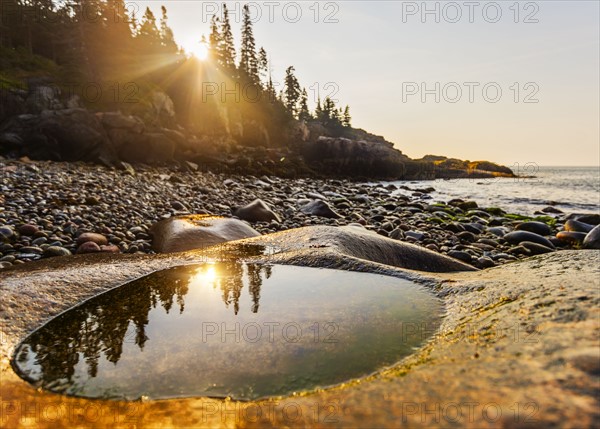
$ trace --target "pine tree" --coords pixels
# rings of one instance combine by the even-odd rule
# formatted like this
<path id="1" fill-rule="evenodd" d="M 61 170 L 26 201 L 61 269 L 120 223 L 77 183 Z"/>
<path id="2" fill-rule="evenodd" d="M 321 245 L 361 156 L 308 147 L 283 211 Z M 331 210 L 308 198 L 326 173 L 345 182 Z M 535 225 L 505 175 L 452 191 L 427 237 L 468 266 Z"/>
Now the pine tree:
<path id="1" fill-rule="evenodd" d="M 320 97 L 318 97 L 317 101 L 317 105 L 315 109 L 315 118 L 319 121 L 323 123 L 327 122 L 327 118 L 325 112 L 322 107 Z"/>
<path id="2" fill-rule="evenodd" d="M 235 73 L 235 57 L 236 57 L 234 40 L 231 27 L 229 20 L 228 10 L 226 4 L 223 2 L 223 18 L 221 24 L 220 32 L 221 38 L 220 51 L 219 55 L 221 59 L 223 69 L 231 74 Z"/>
<path id="3" fill-rule="evenodd" d="M 239 70 L 242 77 L 253 83 L 259 83 L 258 65 L 258 61 L 252 27 L 252 22 L 250 16 L 249 6 L 246 4 L 243 8 L 243 19 L 241 40 L 242 40 L 241 46 Z"/>
<path id="4" fill-rule="evenodd" d="M 152 11 L 147 7 L 141 22 L 137 38 L 140 43 L 140 50 L 145 54 L 154 54 L 160 52 L 162 43 L 161 36 L 156 24 L 156 19 Z"/>
<path id="5" fill-rule="evenodd" d="M 343 113 L 342 125 L 345 127 L 351 127 L 351 119 L 349 107 L 347 104 L 346 106 Z"/>
<path id="6" fill-rule="evenodd" d="M 168 25 L 167 10 L 165 6 L 161 6 L 162 17 L 160 23 L 160 31 L 161 45 L 165 53 L 174 54 L 178 52 L 178 47 L 175 41 L 174 36 L 172 29 Z"/>
<path id="7" fill-rule="evenodd" d="M 269 65 L 268 56 L 266 50 L 262 47 L 261 47 L 258 54 L 258 67 L 259 77 L 261 81 L 266 80 L 266 79 L 269 74 Z"/>
<path id="8" fill-rule="evenodd" d="M 303 88 L 300 100 L 300 109 L 298 114 L 298 118 L 301 120 L 308 121 L 312 119 L 312 117 L 309 111 L 307 102 L 308 100 L 308 96 L 307 92 L 305 88 Z"/>
<path id="9" fill-rule="evenodd" d="M 267 98 L 270 103 L 275 103 L 277 100 L 277 96 L 272 79 L 270 77 L 266 87 L 266 92 Z"/>
<path id="10" fill-rule="evenodd" d="M 295 69 L 292 65 L 286 69 L 285 86 L 283 91 L 284 97 L 284 103 L 287 110 L 293 117 L 297 117 L 298 109 L 298 102 L 300 98 L 301 92 L 300 86 L 298 81 L 294 74 Z"/>
<path id="11" fill-rule="evenodd" d="M 219 24 L 219 20 L 217 16 L 213 15 L 211 19 L 211 33 L 210 31 L 208 46 L 209 44 L 209 58 L 217 65 L 222 66 L 223 60 L 221 55 L 222 51 L 221 47 L 222 45 L 222 40 L 220 32 Z"/>

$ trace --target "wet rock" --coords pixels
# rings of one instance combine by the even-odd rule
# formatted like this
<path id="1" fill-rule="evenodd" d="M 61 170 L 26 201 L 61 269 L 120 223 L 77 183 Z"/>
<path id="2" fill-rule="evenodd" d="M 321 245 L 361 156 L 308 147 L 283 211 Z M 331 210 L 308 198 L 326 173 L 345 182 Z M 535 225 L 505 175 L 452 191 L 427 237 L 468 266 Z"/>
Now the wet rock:
<path id="1" fill-rule="evenodd" d="M 532 232 L 526 231 L 513 231 L 513 232 L 506 234 L 503 238 L 508 242 L 512 244 L 519 244 L 524 241 L 528 241 L 539 244 L 545 246 L 549 248 L 554 248 L 553 244 L 547 239 L 539 235 Z"/>
<path id="2" fill-rule="evenodd" d="M 301 207 L 300 210 L 303 213 L 310 215 L 328 218 L 341 218 L 342 216 L 340 215 L 331 208 L 328 203 L 321 200 L 314 200 Z"/>
<path id="3" fill-rule="evenodd" d="M 522 231 L 527 231 L 543 236 L 550 235 L 551 231 L 550 227 L 546 224 L 542 222 L 532 221 L 528 222 L 524 222 L 517 225 L 515 229 Z"/>
<path id="4" fill-rule="evenodd" d="M 87 242 L 93 242 L 98 245 L 104 245 L 108 244 L 108 240 L 105 236 L 101 234 L 88 232 L 84 232 L 77 237 L 76 242 L 77 246 Z"/>
<path id="5" fill-rule="evenodd" d="M 474 209 L 478 208 L 478 204 L 474 201 L 464 201 L 466 202 L 461 202 L 456 205 L 461 209 L 466 211 L 467 210 Z"/>
<path id="6" fill-rule="evenodd" d="M 556 234 L 556 238 L 562 241 L 573 244 L 579 244 L 583 243 L 583 242 L 586 237 L 586 233 L 581 232 L 561 231 Z"/>
<path id="7" fill-rule="evenodd" d="M 259 233 L 241 220 L 201 215 L 188 215 L 168 218 L 153 225 L 151 229 L 152 241 L 152 248 L 157 252 L 163 253 L 176 252 L 188 250 L 201 249 L 224 242 L 259 236 Z"/>
<path id="8" fill-rule="evenodd" d="M 583 247 L 587 249 L 600 249 L 600 225 L 598 225 L 588 233 L 583 241 Z"/>
<path id="9" fill-rule="evenodd" d="M 267 222 L 274 221 L 279 222 L 281 221 L 278 215 L 274 212 L 271 209 L 265 202 L 259 199 L 256 199 L 249 204 L 243 207 L 234 210 L 233 214 L 240 219 L 245 220 L 249 222 Z"/>
<path id="10" fill-rule="evenodd" d="M 564 229 L 567 231 L 578 232 L 588 233 L 595 227 L 592 225 L 588 224 L 572 219 L 566 221 L 564 225 Z"/>
<path id="11" fill-rule="evenodd" d="M 561 214 L 564 212 L 561 210 L 551 206 L 547 206 L 541 210 L 543 213 L 554 214 Z"/>
<path id="12" fill-rule="evenodd" d="M 102 251 L 101 250 L 100 246 L 96 243 L 92 241 L 87 241 L 83 243 L 77 248 L 76 254 L 98 253 Z"/>

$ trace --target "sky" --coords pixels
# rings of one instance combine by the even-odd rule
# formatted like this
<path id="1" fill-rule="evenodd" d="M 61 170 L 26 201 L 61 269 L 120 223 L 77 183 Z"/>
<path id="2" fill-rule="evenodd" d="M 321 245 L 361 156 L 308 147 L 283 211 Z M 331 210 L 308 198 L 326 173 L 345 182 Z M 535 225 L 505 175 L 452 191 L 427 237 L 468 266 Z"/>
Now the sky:
<path id="1" fill-rule="evenodd" d="M 413 159 L 431 153 L 472 160 L 489 160 L 511 166 L 533 163 L 540 165 L 600 165 L 600 23 L 599 1 L 497 1 L 416 2 L 406 1 L 325 1 L 292 2 L 272 1 L 268 2 L 249 2 L 257 46 L 264 46 L 269 54 L 274 81 L 281 82 L 286 68 L 293 65 L 301 85 L 307 88 L 313 107 L 318 93 L 322 98 L 329 95 L 343 106 L 349 104 L 354 126 L 384 137 Z M 203 34 L 208 36 L 211 15 L 222 11 L 221 3 L 190 0 L 174 1 L 128 1 L 128 6 L 142 11 L 148 6 L 160 17 L 160 4 L 166 4 L 170 25 L 179 44 L 191 50 Z M 234 33 L 238 45 L 243 2 L 227 1 Z"/>

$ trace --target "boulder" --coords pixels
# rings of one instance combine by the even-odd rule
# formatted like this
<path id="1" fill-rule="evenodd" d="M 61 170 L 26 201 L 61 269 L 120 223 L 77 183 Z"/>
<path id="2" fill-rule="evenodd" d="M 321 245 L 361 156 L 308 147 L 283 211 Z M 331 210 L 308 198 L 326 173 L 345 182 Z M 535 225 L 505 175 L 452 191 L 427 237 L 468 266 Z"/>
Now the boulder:
<path id="1" fill-rule="evenodd" d="M 26 102 L 27 108 L 30 113 L 38 114 L 46 110 L 59 110 L 64 108 L 59 98 L 60 94 L 59 88 L 54 86 L 38 86 L 31 89 L 27 97 Z"/>
<path id="2" fill-rule="evenodd" d="M 128 116 L 124 115 L 120 112 L 105 112 L 98 114 L 101 119 L 102 124 L 107 130 L 114 129 L 122 129 L 127 130 L 130 132 L 138 134 L 143 132 L 145 127 L 143 121 L 139 118 L 135 116 Z"/>
<path id="3" fill-rule="evenodd" d="M 99 120 L 95 115 L 84 109 L 65 109 L 56 111 L 44 110 L 40 115 L 27 114 L 14 117 L 5 123 L 0 130 L 0 135 L 13 135 L 13 140 L 20 142 L 19 156 L 28 156 L 34 159 L 47 159 L 63 161 L 94 160 L 102 160 L 110 163 L 116 159 L 115 153 L 111 149 L 108 138 Z"/>
<path id="4" fill-rule="evenodd" d="M 256 199 L 249 204 L 243 207 L 235 209 L 233 213 L 236 217 L 249 222 L 268 222 L 273 220 L 280 223 L 280 218 L 276 213 L 272 211 L 268 205 L 260 199 Z"/>
<path id="5" fill-rule="evenodd" d="M 320 136 L 314 141 L 311 137 L 310 141 L 302 143 L 302 154 L 311 168 L 329 173 L 348 174 L 353 176 L 386 177 L 404 177 L 406 170 L 405 162 L 411 161 L 399 151 L 393 148 L 393 144 L 388 142 L 379 140 L 373 141 L 348 139 L 350 138 Z"/>
<path id="6" fill-rule="evenodd" d="M 188 215 L 168 218 L 157 223 L 151 228 L 150 232 L 153 237 L 152 246 L 157 253 L 166 253 L 200 249 L 225 242 L 240 239 L 261 236 L 258 232 L 242 221 L 234 219 L 201 215 Z"/>

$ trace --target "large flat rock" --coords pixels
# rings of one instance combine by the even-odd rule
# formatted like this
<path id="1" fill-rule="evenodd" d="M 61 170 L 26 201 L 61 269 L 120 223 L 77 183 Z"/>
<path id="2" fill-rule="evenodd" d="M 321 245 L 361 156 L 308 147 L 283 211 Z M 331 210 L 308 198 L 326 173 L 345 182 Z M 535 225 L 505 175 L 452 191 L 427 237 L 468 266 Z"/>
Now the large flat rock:
<path id="1" fill-rule="evenodd" d="M 199 251 L 149 256 L 104 255 L 76 256 L 32 263 L 0 273 L 1 372 L 2 422 L 3 427 L 33 426 L 42 427 L 251 427 L 393 427 L 592 427 L 600 425 L 598 394 L 600 387 L 599 319 L 600 251 L 593 250 L 557 252 L 483 271 L 462 271 L 430 256 L 402 247 L 398 248 L 374 235 L 351 228 L 314 227 L 258 237 Z M 91 297 L 150 272 L 172 266 L 231 256 L 270 262 L 374 272 L 411 279 L 422 284 L 443 300 L 447 313 L 441 327 L 424 347 L 394 366 L 375 375 L 337 387 L 266 401 L 245 403 L 202 398 L 141 402 L 125 402 L 79 399 L 36 390 L 14 373 L 9 361 L 17 344 L 36 328 L 54 316 Z"/>

